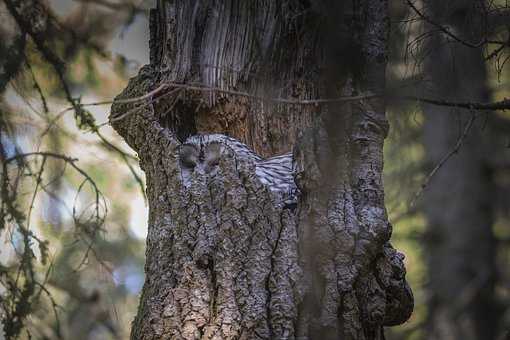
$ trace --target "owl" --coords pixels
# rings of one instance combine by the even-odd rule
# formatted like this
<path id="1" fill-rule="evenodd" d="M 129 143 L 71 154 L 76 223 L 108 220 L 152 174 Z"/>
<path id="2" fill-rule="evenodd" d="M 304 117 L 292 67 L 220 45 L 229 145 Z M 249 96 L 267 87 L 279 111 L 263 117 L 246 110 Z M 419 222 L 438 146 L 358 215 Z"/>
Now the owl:
<path id="1" fill-rule="evenodd" d="M 299 192 L 294 181 L 293 170 L 293 158 L 292 153 L 285 154 L 271 158 L 265 159 L 257 155 L 246 145 L 233 138 L 220 134 L 207 134 L 203 135 L 195 135 L 188 138 L 181 146 L 179 154 L 179 158 L 184 185 L 190 186 L 192 172 L 199 171 L 212 177 L 217 173 L 217 168 L 219 160 L 222 155 L 222 148 L 227 147 L 232 150 L 237 160 L 243 160 L 251 162 L 255 164 L 255 174 L 262 184 L 266 186 L 270 190 L 287 206 L 295 206 Z"/>

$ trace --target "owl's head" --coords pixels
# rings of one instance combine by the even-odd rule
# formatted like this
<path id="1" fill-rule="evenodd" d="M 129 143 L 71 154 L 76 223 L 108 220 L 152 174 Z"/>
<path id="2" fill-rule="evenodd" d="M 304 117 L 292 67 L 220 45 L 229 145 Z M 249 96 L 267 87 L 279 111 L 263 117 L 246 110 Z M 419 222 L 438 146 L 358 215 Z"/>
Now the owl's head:
<path id="1" fill-rule="evenodd" d="M 186 143 L 182 145 L 180 149 L 179 156 L 180 163 L 183 168 L 195 169 L 197 166 L 202 168 L 206 174 L 208 173 L 218 165 L 222 149 L 222 145 L 218 142 L 215 142 L 204 145 L 200 145 L 190 144 Z"/>
<path id="2" fill-rule="evenodd" d="M 188 186 L 190 183 L 192 174 L 198 172 L 210 176 L 214 176 L 217 172 L 220 159 L 224 146 L 224 143 L 216 138 L 211 138 L 215 135 L 196 135 L 187 139 L 186 142 L 181 145 L 179 152 L 179 160 L 184 182 Z"/>

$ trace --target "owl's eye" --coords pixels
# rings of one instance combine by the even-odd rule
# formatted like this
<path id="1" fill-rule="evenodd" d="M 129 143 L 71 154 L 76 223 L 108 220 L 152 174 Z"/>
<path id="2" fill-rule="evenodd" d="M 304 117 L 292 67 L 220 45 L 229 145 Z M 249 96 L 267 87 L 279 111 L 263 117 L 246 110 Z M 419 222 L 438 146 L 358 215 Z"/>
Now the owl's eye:
<path id="1" fill-rule="evenodd" d="M 221 154 L 221 144 L 219 143 L 211 143 L 206 147 L 204 155 L 204 160 L 207 166 L 217 166 L 219 163 L 220 158 Z"/>
<path id="2" fill-rule="evenodd" d="M 180 161 L 182 166 L 189 168 L 194 168 L 196 165 L 198 161 L 198 155 L 199 153 L 195 146 L 185 144 L 181 146 L 179 154 Z"/>

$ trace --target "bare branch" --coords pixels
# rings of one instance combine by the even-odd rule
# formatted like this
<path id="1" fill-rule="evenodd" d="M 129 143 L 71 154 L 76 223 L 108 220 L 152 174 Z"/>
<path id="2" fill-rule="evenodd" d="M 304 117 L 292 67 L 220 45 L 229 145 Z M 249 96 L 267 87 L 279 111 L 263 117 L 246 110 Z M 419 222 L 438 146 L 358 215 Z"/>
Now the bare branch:
<path id="1" fill-rule="evenodd" d="M 167 83 L 160 86 L 154 90 L 143 96 L 123 100 L 115 101 L 118 103 L 131 103 L 148 99 L 167 88 L 185 89 L 195 91 L 212 92 L 228 94 L 245 97 L 257 100 L 273 102 L 282 104 L 299 105 L 318 105 L 332 103 L 346 102 L 383 97 L 387 99 L 405 101 L 416 101 L 439 106 L 453 107 L 474 110 L 510 110 L 510 99 L 506 98 L 500 101 L 488 103 L 472 102 L 458 102 L 414 96 L 403 96 L 386 94 L 379 94 L 375 93 L 355 96 L 350 96 L 331 98 L 305 99 L 305 100 L 285 98 L 275 98 L 259 96 L 239 91 L 223 89 L 215 87 L 210 87 L 203 85 L 192 85 L 173 83 Z M 112 121 L 120 120 L 127 116 L 148 105 L 174 94 L 174 90 L 160 96 L 121 115 L 111 118 Z M 112 102 L 100 102 L 96 103 L 81 104 L 84 105 L 100 105 Z M 392 90 L 388 90 L 387 93 L 392 93 Z"/>
<path id="2" fill-rule="evenodd" d="M 446 27 L 437 23 L 430 18 L 417 8 L 414 3 L 410 0 L 406 0 L 407 4 L 411 7 L 416 14 L 426 22 L 430 24 L 438 29 L 442 32 L 456 41 L 466 46 L 473 48 L 478 48 L 484 44 L 483 40 L 475 44 L 464 40 L 454 34 Z"/>
<path id="3" fill-rule="evenodd" d="M 465 126 L 463 132 L 459 138 L 458 138 L 457 142 L 452 150 L 445 155 L 429 174 L 421 186 L 420 190 L 416 194 L 410 205 L 413 208 L 417 200 L 421 195 L 430 182 L 434 176 L 449 159 L 455 154 L 459 151 L 465 140 L 476 118 L 476 114 L 472 114 L 470 119 Z"/>
<path id="4" fill-rule="evenodd" d="M 510 110 L 510 99 L 506 98 L 500 101 L 487 103 L 473 102 L 456 102 L 438 99 L 425 98 L 421 97 L 413 96 L 395 96 L 394 99 L 401 100 L 412 101 L 416 101 L 433 105 L 448 107 L 452 107 L 473 110 L 482 110 L 499 111 Z"/>

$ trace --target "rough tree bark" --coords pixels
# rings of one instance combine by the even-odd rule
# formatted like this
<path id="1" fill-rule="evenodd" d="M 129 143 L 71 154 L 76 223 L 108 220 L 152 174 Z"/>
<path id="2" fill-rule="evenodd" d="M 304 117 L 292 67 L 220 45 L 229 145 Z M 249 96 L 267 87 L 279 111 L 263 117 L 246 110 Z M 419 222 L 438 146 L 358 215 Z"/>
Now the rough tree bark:
<path id="1" fill-rule="evenodd" d="M 382 146 L 388 128 L 383 100 L 362 100 L 319 106 L 290 105 L 217 91 L 195 91 L 171 86 L 175 83 L 249 93 L 259 97 L 306 99 L 336 95 L 364 94 L 384 90 L 388 21 L 386 0 L 367 0 L 355 2 L 355 6 L 323 2 L 258 0 L 254 1 L 176 1 L 160 1 L 151 15 L 151 64 L 134 77 L 112 107 L 111 124 L 139 154 L 141 167 L 146 173 L 150 213 L 147 243 L 146 278 L 131 339 L 383 339 L 383 327 L 402 323 L 411 315 L 413 304 L 412 294 L 406 282 L 402 255 L 389 245 L 391 226 L 387 219 L 382 181 Z M 274 195 L 254 175 L 254 164 L 225 150 L 214 177 L 196 170 L 188 187 L 181 181 L 178 151 L 183 138 L 198 132 L 228 134 L 248 144 L 260 155 L 269 156 L 294 149 L 297 183 L 301 191 L 297 208 L 278 203 Z M 122 103 L 122 99 L 145 95 L 165 83 L 169 86 L 153 95 L 150 103 Z M 341 19 L 340 26 L 324 13 L 333 10 Z M 328 49 L 334 41 L 338 48 Z"/>
<path id="2" fill-rule="evenodd" d="M 462 145 L 459 151 L 449 159 L 434 177 L 424 194 L 424 209 L 428 222 L 426 245 L 428 257 L 430 300 L 427 323 L 427 334 L 430 339 L 495 339 L 498 331 L 498 323 L 501 315 L 495 299 L 496 245 L 492 229 L 494 218 L 494 191 L 493 175 L 489 161 L 489 155 L 496 154 L 496 143 L 488 144 L 493 135 L 492 122 L 480 116 L 472 122 L 474 112 L 463 110 L 424 105 L 425 120 L 424 131 L 424 141 L 430 166 L 434 166 L 462 140 Z M 429 78 L 428 96 L 439 96 L 447 100 L 489 101 L 490 97 L 483 48 L 471 48 L 458 43 L 447 43 L 441 34 L 434 34 L 426 48 L 425 73 Z M 477 1 L 428 1 L 428 15 L 441 25 L 447 25 L 462 39 L 469 41 L 479 41 L 484 33 Z M 503 153 L 497 152 L 498 158 L 503 159 Z M 431 31 L 437 28 L 430 26 Z"/>

